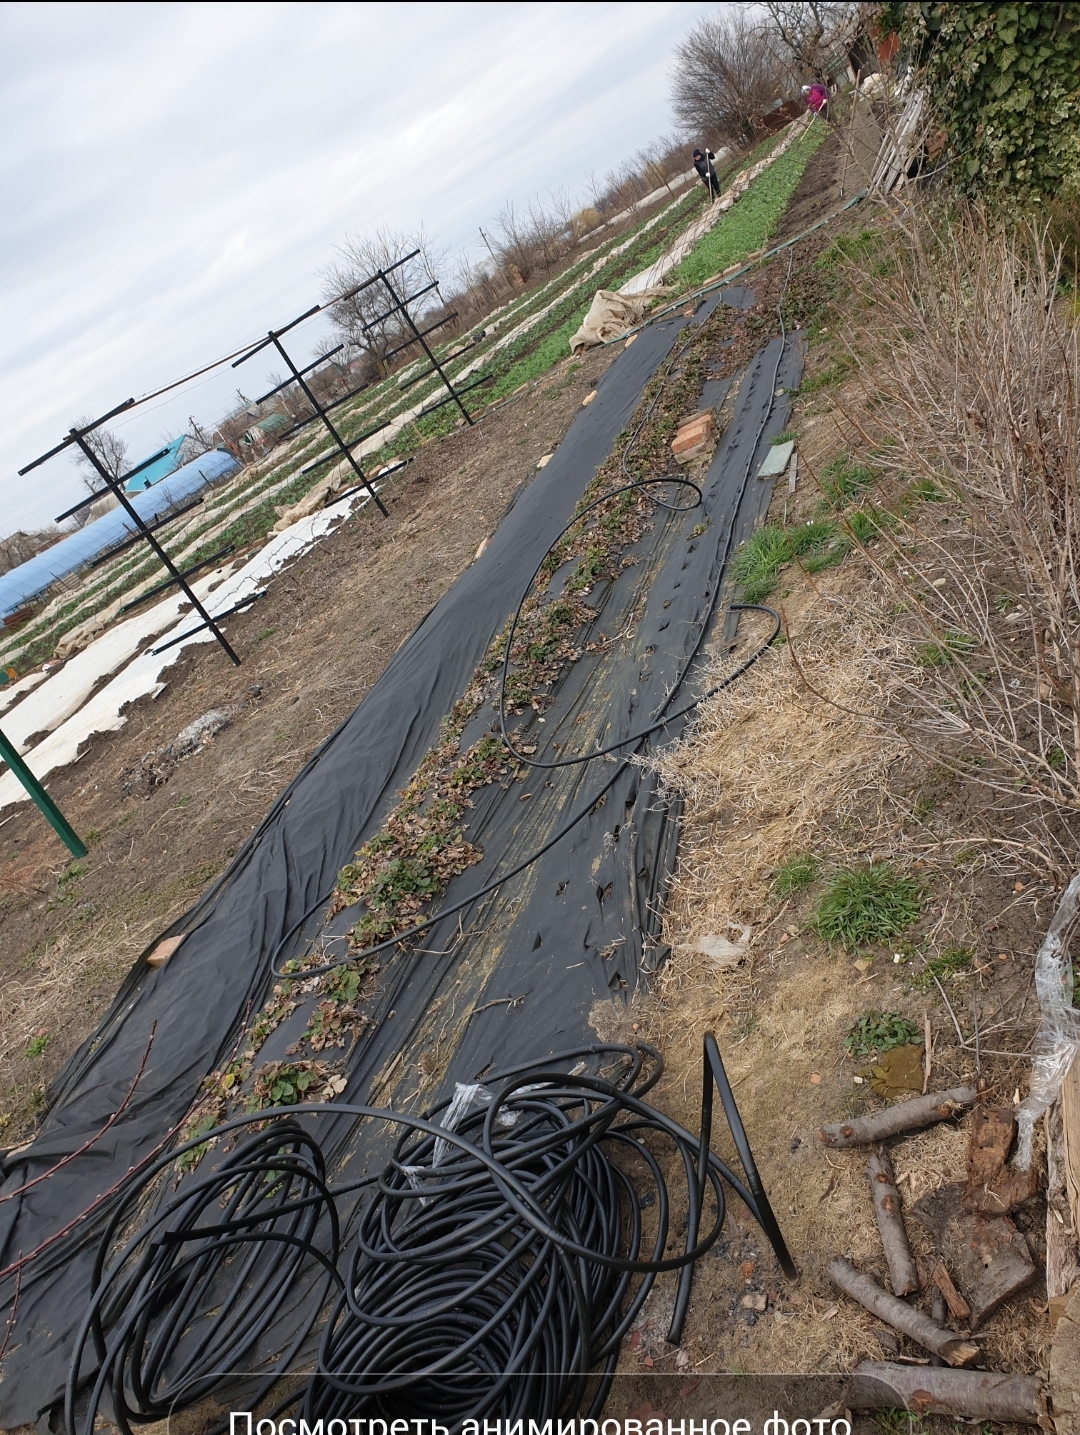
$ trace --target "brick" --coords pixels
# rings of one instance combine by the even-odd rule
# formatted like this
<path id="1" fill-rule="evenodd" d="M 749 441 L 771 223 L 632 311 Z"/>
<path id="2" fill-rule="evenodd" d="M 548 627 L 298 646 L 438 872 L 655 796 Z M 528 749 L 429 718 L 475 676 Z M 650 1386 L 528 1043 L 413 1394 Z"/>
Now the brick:
<path id="1" fill-rule="evenodd" d="M 715 439 L 715 427 L 712 411 L 705 411 L 684 422 L 679 428 L 672 445 L 672 451 L 678 462 L 687 462 L 709 451 L 713 446 Z"/>

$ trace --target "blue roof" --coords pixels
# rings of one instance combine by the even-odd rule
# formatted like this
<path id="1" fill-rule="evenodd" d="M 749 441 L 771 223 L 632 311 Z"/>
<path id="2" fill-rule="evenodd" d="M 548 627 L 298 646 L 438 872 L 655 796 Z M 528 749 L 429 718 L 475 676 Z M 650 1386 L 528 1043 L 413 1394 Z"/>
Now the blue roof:
<path id="1" fill-rule="evenodd" d="M 180 451 L 188 436 L 184 433 L 170 443 L 158 459 L 139 471 L 125 487 L 128 493 L 140 492 L 154 485 L 178 469 L 181 461 Z"/>
<path id="2" fill-rule="evenodd" d="M 59 579 L 71 573 L 135 532 L 137 528 L 124 508 L 118 507 L 53 545 L 0 577 L 0 619 L 15 612 Z M 130 496 L 132 506 L 144 521 L 150 522 L 173 506 L 195 495 L 201 487 L 232 472 L 240 466 L 231 455 L 220 450 L 212 450 L 180 468 L 148 489 Z"/>

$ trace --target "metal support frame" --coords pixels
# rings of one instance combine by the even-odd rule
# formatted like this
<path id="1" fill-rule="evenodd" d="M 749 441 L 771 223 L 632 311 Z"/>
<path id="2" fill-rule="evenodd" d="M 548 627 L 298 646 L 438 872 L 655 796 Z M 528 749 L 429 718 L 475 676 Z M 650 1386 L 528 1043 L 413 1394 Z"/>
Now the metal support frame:
<path id="1" fill-rule="evenodd" d="M 88 849 L 69 824 L 60 810 L 9 740 L 0 730 L 0 756 L 75 858 L 86 857 Z"/>
<path id="2" fill-rule="evenodd" d="M 87 425 L 72 428 L 60 443 L 18 471 L 22 477 L 68 448 L 76 446 L 101 480 L 102 486 L 57 516 L 58 523 L 112 493 L 134 524 L 136 532 L 93 561 L 96 566 L 144 540 L 168 571 L 168 578 L 121 608 L 123 612 L 171 587 L 178 586 L 202 621 L 197 626 L 153 651 L 160 652 L 194 633 L 208 629 L 230 659 L 238 667 L 241 661 L 216 622 L 185 580 L 231 551 L 230 547 L 181 571 L 155 536 L 155 530 L 195 506 L 202 498 L 147 524 L 128 498 L 125 487 L 132 478 L 162 457 L 168 450 L 163 448 L 121 476 L 110 475 L 87 440 L 90 434 L 137 403 L 132 397 Z M 335 444 L 335 451 L 303 467 L 302 474 L 342 457 L 349 463 L 359 481 L 350 493 L 365 489 L 384 517 L 389 514 L 377 491 L 352 453 L 356 447 L 389 425 L 389 420 L 347 441 L 330 418 L 328 413 L 368 387 L 366 383 L 324 405 L 304 377 L 344 347 L 343 343 L 298 369 L 280 340 L 285 334 L 326 307 L 317 304 L 243 353 L 231 365 L 235 369 L 271 345 L 288 367 L 289 377 L 274 386 L 256 402 L 260 403 L 296 383 L 314 412 L 295 423 L 282 439 L 320 419 Z M 455 403 L 468 425 L 474 423 L 461 396 L 492 381 L 490 376 L 456 388 L 427 342 L 429 336 L 457 316 L 454 312 L 420 330 L 408 307 L 439 286 L 436 280 L 410 294 L 396 288 L 390 276 L 421 253 L 418 248 L 330 302 L 333 306 L 378 283 L 389 297 L 390 307 L 374 321 L 361 321 L 365 332 L 396 316 L 411 334 L 389 351 L 390 358 L 419 343 L 430 365 L 401 386 L 403 390 L 436 373 L 448 394 L 425 410 L 430 413 L 448 403 Z M 67 842 L 59 823 L 64 820 L 31 793 Z M 220 619 L 245 607 L 250 599 L 219 615 Z M 41 789 L 43 802 L 50 801 Z"/>
<path id="3" fill-rule="evenodd" d="M 329 356 L 324 355 L 299 370 L 281 342 L 281 337 L 295 326 L 319 312 L 322 306 L 317 305 L 280 329 L 269 331 L 266 340 L 262 341 L 234 362 L 232 367 L 236 368 L 272 345 L 288 367 L 292 377 L 273 388 L 257 402 L 262 402 L 294 381 L 299 386 L 314 410 L 313 415 L 305 423 L 320 418 L 340 453 L 354 471 L 359 481 L 384 516 L 388 516 L 388 511 L 326 411 L 303 376 Z"/>
<path id="4" fill-rule="evenodd" d="M 206 563 L 198 563 L 185 570 L 179 570 L 153 533 L 158 524 L 147 524 L 129 500 L 124 487 L 131 478 L 162 456 L 164 449 L 122 476 L 110 475 L 87 441 L 87 436 L 119 414 L 134 406 L 135 400 L 129 399 L 83 428 L 73 427 L 62 442 L 17 472 L 23 476 L 74 444 L 80 450 L 105 485 L 57 517 L 58 522 L 88 506 L 107 493 L 113 494 L 137 528 L 139 536 L 144 539 L 171 575 L 153 591 L 158 592 L 165 588 L 178 586 L 203 620 L 202 627 L 209 629 L 232 662 L 239 667 L 241 661 L 204 605 L 185 581 L 190 574 L 204 567 Z"/>
<path id="5" fill-rule="evenodd" d="M 427 342 L 427 336 L 458 316 L 453 312 L 421 332 L 407 306 L 439 286 L 436 280 L 410 295 L 397 292 L 389 276 L 419 255 L 420 249 L 415 249 L 387 268 L 377 270 L 371 277 L 339 297 L 338 302 L 348 299 L 378 283 L 382 284 L 391 301 L 390 307 L 375 319 L 368 322 L 360 320 L 365 333 L 372 333 L 377 326 L 394 316 L 401 316 L 413 336 L 391 350 L 386 357 L 393 357 L 418 342 L 432 367 L 409 379 L 407 387 L 434 373 L 438 375 L 448 392 L 448 401 L 455 402 L 469 426 L 473 422 L 456 389 Z"/>
<path id="6" fill-rule="evenodd" d="M 328 416 L 331 411 L 363 391 L 368 385 L 364 384 L 328 403 L 321 403 L 303 377 L 345 346 L 341 344 L 298 369 L 280 341 L 284 334 L 323 309 L 345 301 L 376 284 L 381 284 L 390 298 L 389 307 L 374 319 L 360 322 L 366 334 L 371 334 L 381 324 L 396 315 L 412 334 L 387 353 L 386 358 L 394 357 L 415 344 L 419 343 L 431 365 L 401 385 L 401 391 L 436 373 L 447 390 L 447 396 L 426 410 L 431 412 L 447 403 L 456 404 L 467 423 L 472 426 L 473 420 L 462 400 L 462 395 L 492 381 L 486 377 L 461 388 L 455 386 L 427 342 L 428 336 L 455 318 L 457 313 L 452 313 L 421 330 L 413 318 L 409 306 L 424 295 L 439 288 L 436 280 L 411 294 L 399 293 L 389 276 L 419 254 L 418 248 L 387 268 L 378 270 L 366 280 L 331 301 L 328 306 L 316 305 L 280 329 L 268 331 L 267 337 L 233 363 L 234 369 L 271 345 L 289 367 L 290 377 L 275 385 L 256 402 L 261 403 L 294 383 L 301 389 L 314 411 L 295 423 L 280 439 L 285 439 L 320 418 L 335 444 L 334 450 L 306 465 L 300 472 L 306 474 L 329 463 L 346 459 L 359 479 L 357 488 L 365 488 L 384 515 L 388 512 L 353 454 L 354 449 L 389 425 L 390 419 L 350 440 L 345 439 Z"/>

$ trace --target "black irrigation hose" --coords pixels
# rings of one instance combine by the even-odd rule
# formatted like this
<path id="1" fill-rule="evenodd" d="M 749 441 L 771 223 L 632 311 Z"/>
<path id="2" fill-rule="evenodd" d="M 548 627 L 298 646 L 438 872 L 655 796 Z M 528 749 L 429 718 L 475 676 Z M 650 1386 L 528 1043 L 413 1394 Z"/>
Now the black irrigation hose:
<path id="1" fill-rule="evenodd" d="M 659 387 L 624 448 L 620 465 L 630 482 L 601 496 L 571 520 L 549 547 L 525 589 L 515 611 L 507 641 L 499 689 L 498 707 L 501 737 L 511 755 L 520 763 L 543 771 L 583 763 L 641 741 L 687 714 L 734 682 L 767 651 L 779 633 L 782 621 L 776 611 L 762 604 L 732 603 L 730 609 L 766 612 L 774 620 L 770 636 L 729 675 L 674 712 L 666 711 L 702 646 L 720 589 L 700 626 L 699 636 L 677 679 L 651 725 L 611 746 L 568 759 L 549 763 L 526 756 L 515 749 L 505 728 L 505 688 L 512 638 L 524 604 L 544 562 L 565 534 L 593 509 L 621 492 L 671 483 L 692 488 L 697 494 L 697 503 L 676 508 L 655 498 L 654 502 L 672 512 L 690 512 L 703 502 L 700 487 L 681 476 L 634 480 L 627 466 L 629 455 L 661 395 L 672 370 L 702 328 L 699 324 L 692 335 L 670 358 Z M 441 907 L 433 916 L 392 937 L 322 964 L 304 967 L 305 980 L 381 953 L 423 934 L 445 918 L 467 909 L 531 866 L 593 811 L 598 800 L 614 785 L 629 764 L 625 760 L 617 764 L 610 778 L 550 839 L 521 862 L 463 898 Z M 724 563 L 730 551 L 734 533 L 734 514 L 738 512 L 750 478 L 754 453 L 771 415 L 777 376 L 788 338 L 781 305 L 776 306 L 781 328 L 781 342 L 770 383 L 770 400 L 749 451 L 725 546 Z M 295 974 L 278 967 L 280 956 L 308 920 L 323 906 L 332 893 L 324 893 L 304 911 L 279 941 L 270 960 L 273 977 L 283 979 Z"/>
<path id="2" fill-rule="evenodd" d="M 266 1397 L 309 1335 L 333 1287 L 338 1290 L 309 1383 L 277 1404 L 277 1412 L 296 1404 L 304 1418 L 440 1416 L 452 1431 L 465 1419 L 568 1416 L 602 1409 L 624 1339 L 661 1271 L 681 1273 L 669 1341 L 680 1341 L 695 1263 L 716 1243 L 724 1224 L 726 1184 L 748 1205 L 790 1279 L 798 1275 L 765 1195 L 714 1038 L 705 1036 L 700 1131 L 691 1133 L 644 1100 L 664 1070 L 659 1053 L 647 1045 L 589 1045 L 509 1069 L 487 1085 L 464 1088 L 423 1116 L 340 1102 L 271 1109 L 236 1118 L 170 1152 L 133 1181 L 102 1240 L 94 1272 L 94 1293 L 73 1352 L 65 1401 L 67 1435 L 91 1434 L 106 1391 L 119 1429 L 180 1413 L 254 1366 L 259 1391 L 243 1394 L 248 1410 Z M 295 1119 L 301 1115 L 370 1118 L 403 1128 L 382 1173 L 330 1188 L 319 1144 Z M 180 1177 L 179 1190 L 113 1254 L 135 1212 L 155 1194 L 168 1167 L 205 1145 L 222 1149 L 256 1123 L 263 1129 L 226 1152 L 215 1168 Z M 327 1277 L 285 1354 L 259 1367 L 267 1333 L 288 1312 L 302 1268 Z M 337 1197 L 369 1187 L 346 1267 L 339 1274 Z M 711 1151 L 714 1085 L 719 1093 L 746 1183 Z M 672 1226 L 685 1204 L 686 1234 L 677 1242 Z M 81 1375 L 92 1342 L 97 1368 Z M 675 1181 L 686 1193 L 672 1200 Z"/>
<path id="3" fill-rule="evenodd" d="M 295 1120 L 282 1120 L 233 1151 L 216 1168 L 183 1181 L 180 1191 L 131 1236 L 104 1270 L 116 1242 L 162 1169 L 199 1145 L 198 1139 L 160 1158 L 126 1190 L 101 1241 L 92 1277 L 93 1298 L 76 1339 L 65 1399 L 67 1430 L 76 1430 L 75 1403 L 84 1351 L 92 1340 L 98 1367 L 90 1395 L 89 1433 L 103 1395 L 110 1393 L 113 1417 L 125 1435 L 130 1435 L 130 1421 L 162 1420 L 202 1399 L 219 1385 L 222 1373 L 237 1370 L 273 1321 L 306 1267 L 325 1269 L 322 1296 L 250 1398 L 253 1406 L 266 1395 L 305 1341 L 334 1284 L 341 1284 L 336 1268 L 339 1244 L 338 1218 L 319 1146 Z M 322 1232 L 327 1251 L 314 1245 L 317 1230 Z"/>

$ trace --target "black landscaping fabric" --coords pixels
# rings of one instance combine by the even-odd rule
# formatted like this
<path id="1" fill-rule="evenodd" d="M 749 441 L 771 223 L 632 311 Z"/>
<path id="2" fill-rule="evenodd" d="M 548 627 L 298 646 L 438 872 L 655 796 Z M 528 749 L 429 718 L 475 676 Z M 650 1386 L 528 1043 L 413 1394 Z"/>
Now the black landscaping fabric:
<path id="1" fill-rule="evenodd" d="M 156 1022 L 150 1057 L 130 1103 L 106 1136 L 49 1179 L 0 1205 L 0 1268 L 35 1249 L 113 1187 L 185 1118 L 205 1076 L 228 1059 L 246 1017 L 257 1010 L 272 988 L 270 958 L 289 929 L 332 888 L 335 874 L 389 811 L 520 597 L 521 590 L 628 421 L 646 384 L 689 322 L 700 323 L 721 299 L 716 295 L 694 315 L 656 323 L 617 357 L 547 465 L 521 492 L 487 547 L 398 651 L 368 695 L 287 788 L 221 880 L 170 931 L 188 936 L 163 968 L 137 962 L 105 1019 L 58 1080 L 49 1112 L 32 1147 L 7 1165 L 0 1200 L 80 1147 L 102 1128 L 126 1096 Z M 478 790 L 466 833 L 485 856 L 450 884 L 445 902 L 468 895 L 536 850 L 575 812 L 590 809 L 573 831 L 520 875 L 465 912 L 437 923 L 412 950 L 386 953 L 365 1012 L 374 1022 L 348 1054 L 345 1100 L 418 1109 L 432 1105 L 458 1081 L 593 1039 L 588 1014 L 598 1000 L 627 995 L 659 961 L 659 903 L 674 860 L 678 813 L 662 796 L 648 766 L 621 760 L 678 738 L 680 722 L 619 756 Z M 740 384 L 733 417 L 704 480 L 704 508 L 656 518 L 635 549 L 638 558 L 609 589 L 595 592 L 595 636 L 615 638 L 606 650 L 578 661 L 563 681 L 542 725 L 529 715 L 519 741 L 564 755 L 611 742 L 648 725 L 718 610 L 725 563 L 768 506 L 769 485 L 755 478 L 772 436 L 784 429 L 802 364 L 800 345 L 776 339 L 758 354 Z M 0 1425 L 32 1422 L 61 1396 L 75 1330 L 87 1306 L 94 1251 L 109 1209 L 108 1203 L 26 1266 L 0 1387 Z M 312 1118 L 331 1171 L 351 1179 L 382 1164 L 390 1137 L 370 1123 Z M 299 1008 L 264 1044 L 259 1062 L 282 1059 L 309 1019 L 310 1003 Z M 301 954 L 324 927 L 318 912 L 278 958 Z M 278 1346 L 310 1294 L 304 1287 L 266 1342 Z M 692 694 L 704 647 L 671 706 L 682 707 Z M 465 732 L 463 748 L 491 725 L 488 708 Z M 356 919 L 356 911 L 337 914 L 328 929 L 339 932 Z M 0 1310 L 10 1306 L 15 1284 L 0 1281 Z"/>

